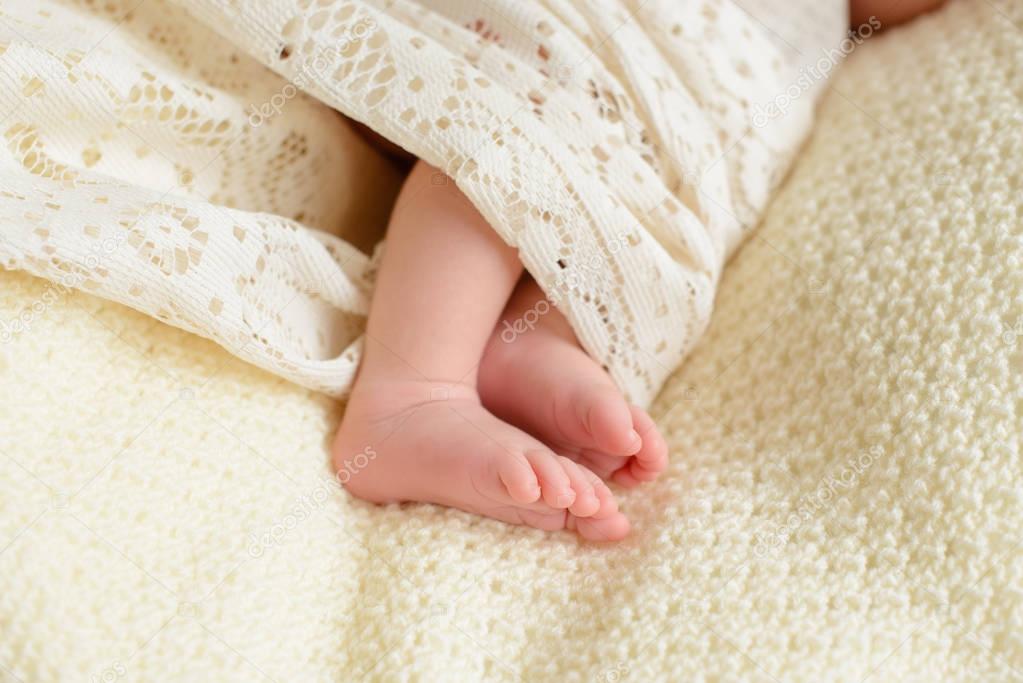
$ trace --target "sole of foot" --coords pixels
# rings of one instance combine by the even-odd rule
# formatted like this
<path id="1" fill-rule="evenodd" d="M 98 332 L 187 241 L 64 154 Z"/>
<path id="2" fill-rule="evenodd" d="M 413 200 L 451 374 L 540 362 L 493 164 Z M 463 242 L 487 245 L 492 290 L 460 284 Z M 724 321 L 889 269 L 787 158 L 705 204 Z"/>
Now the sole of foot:
<path id="1" fill-rule="evenodd" d="M 616 541 L 628 534 L 629 524 L 603 480 L 586 467 L 554 452 L 535 438 L 497 418 L 483 407 L 476 392 L 470 387 L 412 380 L 378 382 L 360 381 L 354 389 L 333 445 L 334 463 L 349 493 L 374 503 L 417 502 L 441 504 L 507 522 L 546 530 L 569 529 L 592 541 Z"/>

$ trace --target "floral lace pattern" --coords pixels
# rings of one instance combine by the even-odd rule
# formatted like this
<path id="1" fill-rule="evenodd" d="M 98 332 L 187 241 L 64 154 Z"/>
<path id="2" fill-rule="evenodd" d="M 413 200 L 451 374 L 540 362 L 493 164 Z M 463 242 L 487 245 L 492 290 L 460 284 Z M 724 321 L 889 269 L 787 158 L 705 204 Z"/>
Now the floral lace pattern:
<path id="1" fill-rule="evenodd" d="M 272 0 L 255 4 L 208 0 L 78 2 L 45 0 L 0 9 L 0 62 L 4 70 L 0 207 L 0 262 L 113 299 L 214 340 L 250 362 L 312 388 L 343 395 L 354 376 L 374 272 L 367 253 L 380 236 L 401 178 L 333 109 L 366 125 L 452 176 L 572 323 L 584 347 L 602 363 L 633 401 L 646 405 L 706 328 L 723 263 L 754 225 L 809 129 L 815 94 L 793 98 L 783 116 L 757 126 L 753 109 L 783 93 L 816 48 L 843 37 L 844 2 L 788 4 L 784 17 L 773 16 L 768 2 L 524 2 Z"/>

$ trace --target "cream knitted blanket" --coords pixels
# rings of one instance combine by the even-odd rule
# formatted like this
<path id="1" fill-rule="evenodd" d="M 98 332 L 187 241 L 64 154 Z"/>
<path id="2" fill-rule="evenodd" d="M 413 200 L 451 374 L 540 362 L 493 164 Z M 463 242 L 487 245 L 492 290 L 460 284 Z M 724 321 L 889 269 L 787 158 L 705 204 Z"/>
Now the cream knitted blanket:
<path id="1" fill-rule="evenodd" d="M 846 0 L 790 2 L 780 17 L 769 2 L 652 2 L 376 1 L 111 0 L 100 3 L 43 0 L 0 8 L 0 68 L 6 74 L 0 160 L 0 263 L 104 296 L 211 339 L 250 362 L 312 388 L 342 396 L 355 374 L 374 270 L 365 250 L 378 239 L 396 190 L 397 175 L 331 108 L 360 121 L 451 175 L 571 321 L 582 343 L 635 402 L 647 405 L 707 325 L 722 264 L 753 224 L 806 134 L 819 85 L 841 58 Z M 805 65 L 824 61 L 816 79 L 795 87 Z M 774 104 L 794 86 L 783 111 Z"/>
<path id="2" fill-rule="evenodd" d="M 619 494 L 636 530 L 623 544 L 606 548 L 431 506 L 375 507 L 351 498 L 331 484 L 326 439 L 340 416 L 335 402 L 243 363 L 212 343 L 121 306 L 17 272 L 0 273 L 0 314 L 5 321 L 25 312 L 25 328 L 0 348 L 0 681 L 348 681 L 352 680 L 501 681 L 1015 681 L 1023 675 L 1023 469 L 1020 456 L 1023 407 L 1023 125 L 1023 5 L 995 0 L 959 0 L 941 12 L 865 44 L 830 84 L 815 133 L 755 237 L 739 252 L 724 276 L 713 322 L 705 339 L 655 403 L 654 411 L 673 448 L 671 468 L 658 483 Z"/>

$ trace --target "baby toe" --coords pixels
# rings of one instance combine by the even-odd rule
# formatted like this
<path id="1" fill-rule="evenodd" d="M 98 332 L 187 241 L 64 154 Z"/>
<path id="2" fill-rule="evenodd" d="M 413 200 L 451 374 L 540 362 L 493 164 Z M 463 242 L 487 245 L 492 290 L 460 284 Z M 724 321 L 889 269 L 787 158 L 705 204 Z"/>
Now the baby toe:
<path id="1" fill-rule="evenodd" d="M 568 456 L 603 479 L 609 479 L 612 474 L 624 466 L 629 460 L 630 456 L 619 456 L 611 455 L 592 449 L 581 449 L 574 454 Z"/>
<path id="2" fill-rule="evenodd" d="M 540 498 L 541 490 L 537 477 L 529 461 L 522 454 L 513 454 L 506 457 L 502 457 L 498 465 L 498 476 L 505 487 L 511 499 L 517 503 L 524 504 L 534 503 Z"/>
<path id="3" fill-rule="evenodd" d="M 582 417 L 586 428 L 592 439 L 595 448 L 612 455 L 631 455 L 642 447 L 641 435 L 634 429 L 633 418 L 629 407 L 620 393 L 611 386 L 588 392 L 586 399 L 581 402 L 583 413 Z"/>
<path id="4" fill-rule="evenodd" d="M 657 479 L 661 473 L 660 471 L 649 470 L 645 468 L 641 462 L 634 459 L 628 465 L 628 471 L 632 478 L 640 482 L 651 482 Z"/>
<path id="5" fill-rule="evenodd" d="M 584 468 L 567 458 L 561 457 L 561 464 L 568 477 L 575 495 L 575 500 L 568 510 L 577 517 L 587 517 L 597 512 L 600 508 L 600 502 L 594 491 L 593 485 Z"/>
<path id="6" fill-rule="evenodd" d="M 591 517 L 595 519 L 604 519 L 609 518 L 617 514 L 619 510 L 617 502 L 613 494 L 604 482 L 598 479 L 594 484 L 594 493 L 600 503 L 600 507 Z"/>
<path id="7" fill-rule="evenodd" d="M 629 520 L 619 511 L 606 518 L 581 518 L 569 517 L 568 527 L 574 529 L 579 535 L 588 540 L 600 542 L 611 542 L 620 540 L 629 534 L 630 528 Z"/>
<path id="8" fill-rule="evenodd" d="M 561 463 L 558 456 L 546 451 L 530 451 L 526 456 L 538 480 L 544 502 L 552 508 L 563 509 L 569 508 L 575 502 L 575 492 L 572 487 L 569 477 Z"/>
<path id="9" fill-rule="evenodd" d="M 566 528 L 566 521 L 567 513 L 562 510 L 550 511 L 552 510 L 542 511 L 530 510 L 523 509 L 517 511 L 518 518 L 521 523 L 545 531 L 554 531 Z"/>
<path id="10" fill-rule="evenodd" d="M 625 488 L 634 488 L 642 484 L 644 480 L 637 479 L 632 473 L 632 463 L 630 462 L 615 472 L 611 476 L 611 481 Z"/>
<path id="11" fill-rule="evenodd" d="M 652 474 L 654 478 L 666 469 L 668 464 L 668 449 L 665 441 L 652 418 L 645 411 L 633 405 L 630 409 L 635 428 L 642 436 L 642 445 L 634 455 L 634 459 L 631 464 L 637 467 L 639 471 L 634 472 L 638 477 L 644 480 L 642 474 L 644 472 Z"/>

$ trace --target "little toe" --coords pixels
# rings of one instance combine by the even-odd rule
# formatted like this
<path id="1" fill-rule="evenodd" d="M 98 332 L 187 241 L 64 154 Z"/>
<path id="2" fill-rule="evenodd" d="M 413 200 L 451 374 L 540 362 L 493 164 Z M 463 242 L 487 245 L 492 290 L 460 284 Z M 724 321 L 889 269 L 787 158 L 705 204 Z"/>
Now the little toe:
<path id="1" fill-rule="evenodd" d="M 540 498 L 541 489 L 535 473 L 527 458 L 519 453 L 501 459 L 498 464 L 498 475 L 512 500 L 521 504 L 528 504 L 536 502 Z"/>
<path id="2" fill-rule="evenodd" d="M 633 458 L 623 467 L 611 475 L 610 480 L 625 488 L 634 488 L 644 483 L 652 482 L 660 476 L 661 472 L 644 469 L 639 461 Z"/>
<path id="3" fill-rule="evenodd" d="M 557 456 L 552 453 L 544 451 L 530 451 L 526 455 L 540 485 L 542 498 L 546 504 L 553 508 L 560 509 L 568 508 L 575 502 L 575 493 L 572 487 L 569 477 Z"/>
<path id="4" fill-rule="evenodd" d="M 566 518 L 568 516 L 564 510 L 538 510 L 520 509 L 515 513 L 520 523 L 545 531 L 554 531 L 564 529 L 566 525 Z"/>
<path id="5" fill-rule="evenodd" d="M 575 495 L 574 501 L 568 510 L 577 517 L 587 517 L 597 512 L 600 508 L 600 501 L 595 493 L 592 482 L 585 472 L 583 467 L 565 457 L 560 457 L 561 464 L 567 475 Z"/>
<path id="6" fill-rule="evenodd" d="M 632 461 L 615 472 L 611 476 L 611 481 L 625 488 L 635 488 L 645 481 L 638 479 L 632 474 Z"/>
<path id="7" fill-rule="evenodd" d="M 631 456 L 614 456 L 592 449 L 583 448 L 562 453 L 597 475 L 602 479 L 610 479 L 612 474 L 627 464 Z"/>
<path id="8" fill-rule="evenodd" d="M 640 461 L 632 458 L 626 467 L 629 474 L 633 479 L 639 482 L 650 482 L 656 480 L 662 472 L 653 470 L 646 469 Z"/>
<path id="9" fill-rule="evenodd" d="M 629 534 L 630 528 L 629 520 L 620 512 L 616 512 L 607 518 L 579 518 L 569 515 L 566 527 L 574 530 L 585 539 L 598 542 L 611 542 L 620 540 Z"/>

